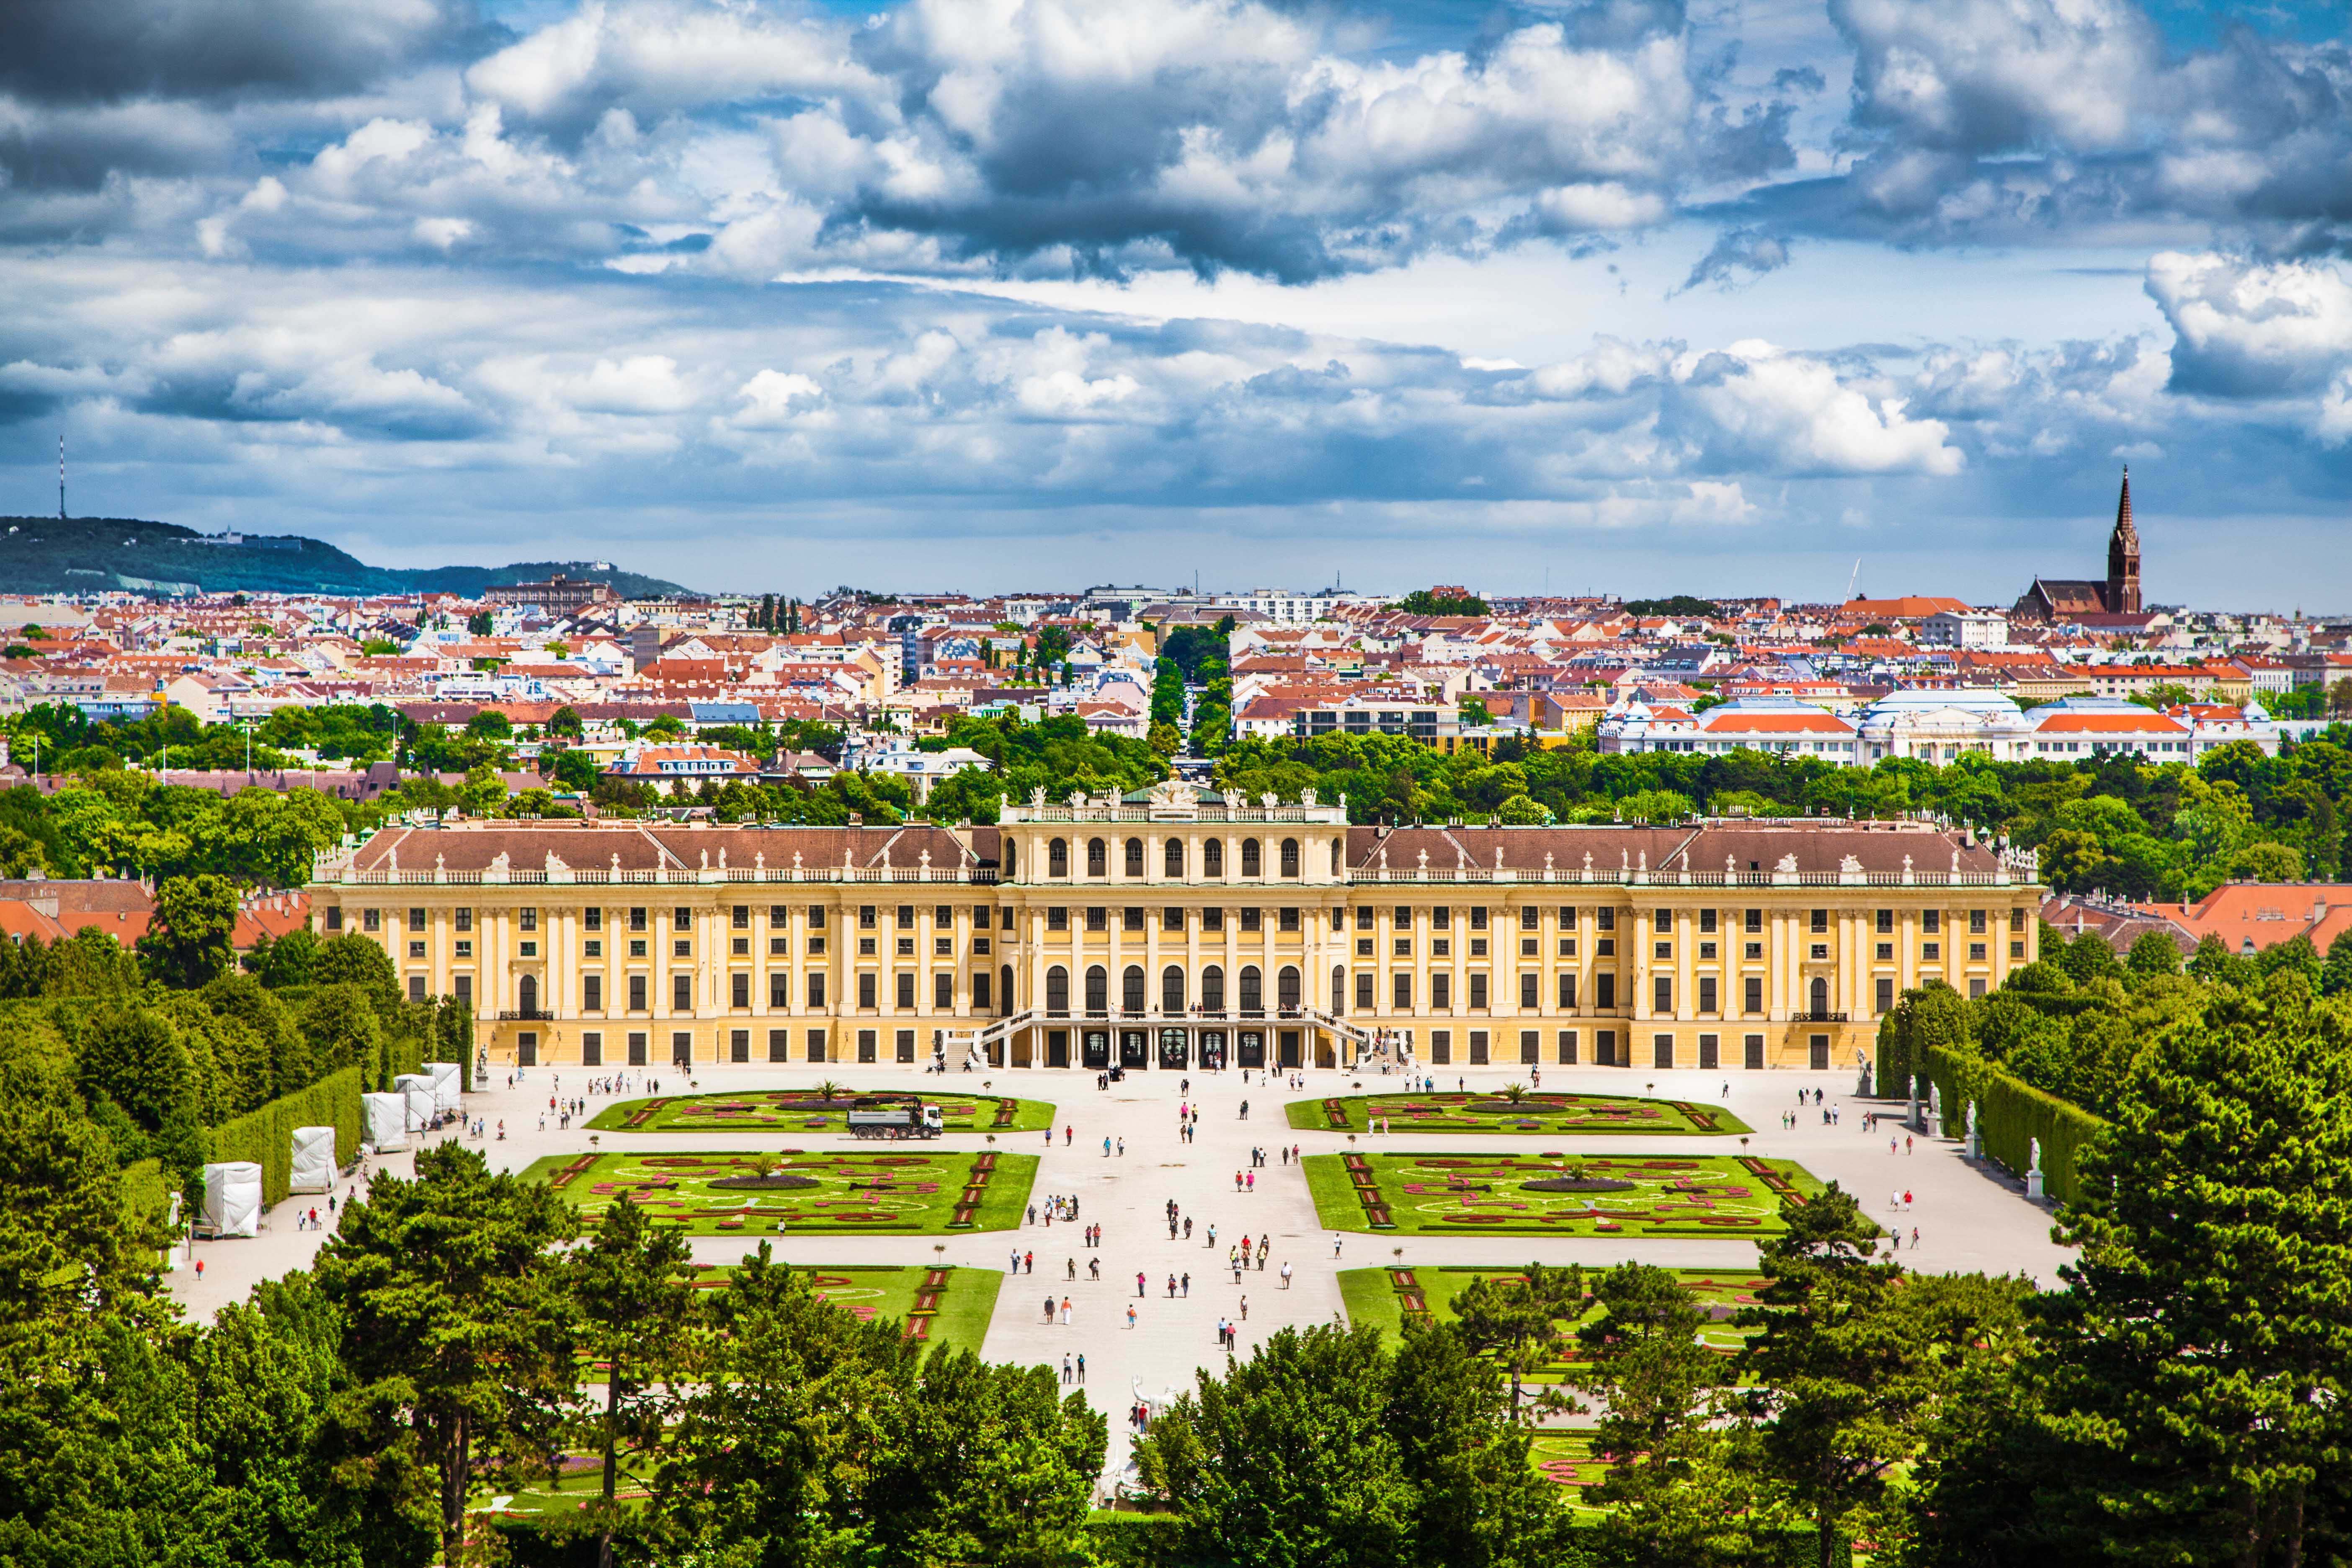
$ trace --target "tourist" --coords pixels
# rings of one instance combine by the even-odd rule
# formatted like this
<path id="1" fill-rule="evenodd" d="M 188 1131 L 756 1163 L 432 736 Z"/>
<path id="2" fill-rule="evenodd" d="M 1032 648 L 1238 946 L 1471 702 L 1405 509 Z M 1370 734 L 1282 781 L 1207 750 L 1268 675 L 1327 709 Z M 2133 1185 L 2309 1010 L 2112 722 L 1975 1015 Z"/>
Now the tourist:
<path id="1" fill-rule="evenodd" d="M 1008 1272 L 1015 1274 L 1020 1273 L 1021 1257 L 1019 1249 L 1015 1249 L 1011 1253 Z"/>
<path id="2" fill-rule="evenodd" d="M 1132 1331 L 1136 1328 L 1137 1313 L 1131 1304 L 1127 1310 L 1126 1315 L 1129 1329 Z M 1139 1274 L 1139 1295 L 1141 1295 L 1140 1282 L 1142 1277 Z"/>
<path id="3" fill-rule="evenodd" d="M 1171 1299 L 1174 1299 L 1177 1294 L 1177 1279 L 1175 1275 L 1171 1273 L 1167 1278 L 1166 1285 L 1167 1296 Z"/>
<path id="4" fill-rule="evenodd" d="M 1074 1368 L 1071 1355 L 1066 1352 L 1063 1361 L 1061 1373 L 1061 1380 L 1064 1384 L 1071 1384 L 1074 1379 Z"/>
<path id="5" fill-rule="evenodd" d="M 1107 1135 L 1103 1142 L 1104 1157 L 1108 1158 L 1111 1157 L 1112 1142 L 1111 1137 Z"/>
<path id="6" fill-rule="evenodd" d="M 1053 1322 L 1055 1309 L 1055 1299 L 1049 1294 L 1045 1298 L 1044 1313 L 1045 1321 L 1049 1326 Z"/>
<path id="7" fill-rule="evenodd" d="M 1139 1270 L 1136 1278 L 1138 1298 L 1143 1298 L 1146 1292 L 1146 1275 Z M 1129 1317 L 1131 1326 L 1133 1313 L 1130 1308 Z"/>
<path id="8" fill-rule="evenodd" d="M 1061 1300 L 1061 1325 L 1066 1328 L 1070 1327 L 1072 1323 L 1072 1303 L 1070 1298 L 1066 1296 Z"/>
<path id="9" fill-rule="evenodd" d="M 1185 1298 L 1189 1299 L 1189 1289 L 1190 1280 L 1189 1270 L 1181 1275 L 1180 1282 L 1181 1293 Z"/>
<path id="10" fill-rule="evenodd" d="M 1086 1382 L 1086 1358 L 1082 1352 L 1076 1357 L 1076 1381 L 1080 1385 L 1084 1385 Z"/>
<path id="11" fill-rule="evenodd" d="M 1282 1289 L 1290 1289 L 1292 1277 L 1292 1265 L 1286 1260 L 1279 1273 Z"/>
<path id="12" fill-rule="evenodd" d="M 1024 1272 L 1034 1274 L 1034 1251 L 1028 1251 L 1024 1254 Z"/>
<path id="13" fill-rule="evenodd" d="M 1241 1320 L 1246 1322 L 1248 1310 L 1248 1306 L 1246 1294 L 1240 1297 L 1239 1305 L 1239 1310 Z"/>

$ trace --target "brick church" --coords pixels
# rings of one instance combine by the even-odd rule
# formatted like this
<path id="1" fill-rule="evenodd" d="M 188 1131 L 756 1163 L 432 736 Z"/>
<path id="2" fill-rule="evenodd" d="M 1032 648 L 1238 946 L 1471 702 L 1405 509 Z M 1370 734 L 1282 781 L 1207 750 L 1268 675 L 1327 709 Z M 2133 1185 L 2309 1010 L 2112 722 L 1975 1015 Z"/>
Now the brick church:
<path id="1" fill-rule="evenodd" d="M 2037 579 L 2011 609 L 2012 617 L 2046 623 L 2074 622 L 2087 616 L 2138 616 L 2143 613 L 2140 580 L 2140 545 L 2133 521 L 2127 467 L 2124 470 L 2116 520 L 2109 541 L 2107 572 L 2105 581 Z"/>

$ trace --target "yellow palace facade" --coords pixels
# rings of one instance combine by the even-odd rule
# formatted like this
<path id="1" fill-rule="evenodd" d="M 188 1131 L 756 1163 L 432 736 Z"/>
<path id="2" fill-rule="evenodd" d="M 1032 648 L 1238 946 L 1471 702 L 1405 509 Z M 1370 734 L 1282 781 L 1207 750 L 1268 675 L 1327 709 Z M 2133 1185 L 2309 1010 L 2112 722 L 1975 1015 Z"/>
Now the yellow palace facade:
<path id="1" fill-rule="evenodd" d="M 1341 804 L 1245 802 L 1171 781 L 1123 797 L 1006 806 L 1001 826 L 762 826 L 497 823 L 391 827 L 319 859 L 312 921 L 323 935 L 356 931 L 383 944 L 411 996 L 459 994 L 474 1006 L 480 1048 L 497 1064 L 592 1067 L 980 1060 L 996 1068 L 1167 1070 L 1341 1064 L 1371 1051 L 1429 1068 L 1513 1065 L 1739 1068 L 1849 1067 L 1903 990 L 1935 977 L 1979 994 L 2032 957 L 2040 891 L 2032 856 L 1929 824 L 1719 818 L 1675 826 L 1351 827 Z"/>

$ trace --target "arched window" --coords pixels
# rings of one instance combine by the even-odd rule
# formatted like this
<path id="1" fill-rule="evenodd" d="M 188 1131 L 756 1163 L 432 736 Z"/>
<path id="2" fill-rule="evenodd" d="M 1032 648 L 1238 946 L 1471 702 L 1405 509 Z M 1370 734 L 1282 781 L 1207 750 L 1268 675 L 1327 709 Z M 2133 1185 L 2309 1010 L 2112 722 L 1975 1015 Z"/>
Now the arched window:
<path id="1" fill-rule="evenodd" d="M 1301 1005 L 1301 979 L 1299 971 L 1294 966 L 1285 966 L 1277 973 L 1277 999 L 1280 1009 L 1286 1014 L 1296 1013 Z"/>
<path id="2" fill-rule="evenodd" d="M 1000 973 L 1000 992 L 998 1010 L 999 1016 L 1008 1016 L 1014 1011 L 1014 971 L 1011 965 L 1002 967 Z"/>
<path id="3" fill-rule="evenodd" d="M 1224 1009 L 1224 978 L 1221 966 L 1210 965 L 1203 970 L 1201 981 L 1201 1005 L 1204 1011 L 1213 1014 L 1222 1014 Z"/>
<path id="4" fill-rule="evenodd" d="M 1261 854 L 1259 841 L 1255 838 L 1245 838 L 1241 845 L 1241 875 L 1245 878 L 1254 878 L 1262 875 Z"/>
<path id="5" fill-rule="evenodd" d="M 1046 1010 L 1051 1016 L 1067 1016 L 1069 1009 L 1069 979 L 1066 968 L 1057 965 L 1049 968 L 1045 975 Z"/>
<path id="6" fill-rule="evenodd" d="M 1139 838 L 1130 838 L 1126 842 L 1124 853 L 1124 875 L 1132 879 L 1141 879 L 1145 872 L 1145 850 L 1143 841 Z"/>
<path id="7" fill-rule="evenodd" d="M 1171 880 L 1181 880 L 1184 875 L 1185 855 L 1181 839 L 1171 837 L 1166 840 L 1164 850 L 1164 877 Z"/>
<path id="8" fill-rule="evenodd" d="M 1810 989 L 1811 1011 L 1817 1022 L 1830 1011 L 1830 994 L 1829 984 L 1825 977 L 1816 976 L 1811 980 Z"/>
<path id="9" fill-rule="evenodd" d="M 1069 848 L 1067 841 L 1061 837 L 1055 837 L 1050 841 L 1048 848 L 1048 874 L 1050 878 L 1062 879 L 1069 876 Z"/>
<path id="10" fill-rule="evenodd" d="M 1280 875 L 1286 879 L 1297 879 L 1301 874 L 1301 861 L 1299 842 L 1294 838 L 1285 838 L 1281 843 L 1279 852 Z"/>
<path id="11" fill-rule="evenodd" d="M 1263 1012 L 1263 1002 L 1260 972 L 1255 965 L 1242 967 L 1239 977 L 1239 1006 L 1245 1015 L 1257 1015 Z"/>
<path id="12" fill-rule="evenodd" d="M 1162 1013 L 1171 1016 L 1181 1015 L 1185 1009 L 1185 980 L 1183 972 L 1180 966 L 1169 965 L 1162 972 Z"/>
<path id="13" fill-rule="evenodd" d="M 1344 839 L 1335 837 L 1330 842 L 1330 875 L 1336 879 L 1342 875 L 1344 868 Z"/>
<path id="14" fill-rule="evenodd" d="M 1087 1013 L 1093 1017 L 1106 1016 L 1108 1010 L 1107 969 L 1099 965 L 1088 967 L 1085 979 L 1085 1004 Z"/>
<path id="15" fill-rule="evenodd" d="M 1007 880 L 1016 879 L 1015 875 L 1016 856 L 1014 840 L 1008 837 L 1002 839 L 1001 855 L 1001 868 L 1003 878 Z"/>
<path id="16" fill-rule="evenodd" d="M 519 1008 L 527 1017 L 538 1010 L 538 981 L 533 975 L 524 974 L 518 980 L 517 995 Z"/>
<path id="17" fill-rule="evenodd" d="M 1203 875 L 1210 879 L 1222 879 L 1224 874 L 1223 862 L 1223 850 L 1221 839 L 1213 837 L 1205 841 L 1203 847 Z"/>
<path id="18" fill-rule="evenodd" d="M 1089 839 L 1087 849 L 1087 875 L 1091 878 L 1102 878 L 1108 876 L 1107 844 L 1099 837 Z"/>
<path id="19" fill-rule="evenodd" d="M 1336 1015 L 1344 1015 L 1346 1008 L 1346 987 L 1347 973 L 1344 966 L 1335 965 L 1332 971 L 1332 982 L 1330 996 L 1330 1010 Z"/>
<path id="20" fill-rule="evenodd" d="M 1123 996 L 1123 1010 L 1129 1015 L 1141 1015 L 1146 1009 L 1146 976 L 1142 967 L 1129 964 L 1124 971 L 1122 976 Z"/>

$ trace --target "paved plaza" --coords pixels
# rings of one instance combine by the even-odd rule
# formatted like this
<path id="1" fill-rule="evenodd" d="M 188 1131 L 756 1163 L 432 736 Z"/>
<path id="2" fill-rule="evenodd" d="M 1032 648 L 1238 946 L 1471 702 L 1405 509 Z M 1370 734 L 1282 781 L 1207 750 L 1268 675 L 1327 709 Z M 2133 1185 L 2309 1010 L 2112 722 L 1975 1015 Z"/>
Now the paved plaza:
<path id="1" fill-rule="evenodd" d="M 1042 1223 L 1011 1231 L 951 1231 L 942 1236 L 785 1236 L 778 1249 L 784 1259 L 811 1265 L 935 1263 L 1005 1269 L 1014 1250 L 1034 1256 L 1034 1273 L 1004 1279 L 983 1354 L 1060 1367 L 1065 1356 L 1085 1355 L 1088 1394 L 1111 1418 L 1108 1483 L 1125 1473 L 1130 1428 L 1126 1415 L 1138 1394 L 1155 1403 L 1221 1362 L 1215 1330 L 1221 1317 L 1237 1321 L 1243 1352 L 1282 1326 L 1331 1321 L 1343 1312 L 1337 1271 L 1396 1261 L 1414 1266 L 1632 1261 L 1707 1269 L 1754 1266 L 1752 1240 L 1333 1232 L 1323 1228 L 1299 1168 L 1280 1160 L 1286 1145 L 1307 1153 L 1506 1149 L 1617 1158 L 1634 1152 L 1714 1155 L 1741 1152 L 1738 1137 L 1356 1133 L 1292 1127 L 1287 1102 L 1394 1086 L 1398 1080 L 1309 1069 L 1297 1089 L 1237 1072 L 1134 1074 L 1099 1091 L 1092 1073 L 1010 1070 L 950 1077 L 954 1088 L 979 1087 L 1056 1104 L 1055 1128 L 998 1134 L 997 1150 L 1040 1156 L 1034 1198 Z M 1751 1128 L 1746 1152 L 1799 1164 L 1857 1194 L 1872 1217 L 1902 1232 L 1901 1261 L 1921 1268 L 2020 1273 L 2053 1286 L 2067 1253 L 2050 1240 L 2048 1213 L 1956 1143 L 1920 1137 L 1906 1152 L 1901 1128 L 1863 1131 L 1863 1114 L 1896 1107 L 1853 1098 L 1852 1074 L 1546 1068 L 1542 1088 L 1719 1104 Z M 540 1128 L 551 1095 L 577 1095 L 586 1087 L 579 1070 L 533 1069 L 512 1089 L 495 1071 L 468 1116 L 487 1119 L 493 1165 L 518 1171 L 547 1157 L 604 1152 L 810 1150 L 858 1147 L 845 1133 L 593 1132 L 576 1117 L 569 1129 Z M 325 1200 L 311 1195 L 278 1206 L 259 1237 L 186 1248 L 169 1282 L 191 1312 L 206 1317 L 261 1280 L 308 1265 L 325 1232 L 297 1229 L 297 1214 Z M 703 1070 L 700 1090 L 804 1088 L 822 1076 L 857 1089 L 930 1089 L 942 1083 L 902 1068 L 734 1067 Z M 1524 1079 L 1524 1068 L 1446 1072 L 1438 1087 L 1491 1090 Z M 1227 1251 L 1244 1237 L 1273 1238 L 1264 1271 L 1251 1268 L 1237 1286 Z M 738 1236 L 698 1236 L 689 1244 L 698 1263 L 733 1262 L 749 1244 Z M 588 1116 L 657 1080 L 666 1093 L 688 1088 L 676 1072 L 640 1069 L 628 1095 L 592 1097 Z M 1075 1196 L 1079 1222 L 1043 1224 L 1047 1195 Z M 1169 1239 L 1165 1206 L 1172 1200 L 1194 1224 L 1190 1241 Z M 983 1150 L 982 1132 L 952 1132 L 930 1148 Z M 1195 1141 L 1178 1135 L 1180 1101 L 1200 1110 Z M 1234 1183 L 1263 1148 L 1253 1192 Z M 1101 1225 L 1103 1244 L 1092 1251 L 1080 1245 L 1086 1225 Z M 385 1156 L 373 1166 L 407 1174 L 412 1158 Z M 1811 1089 L 1841 1116 L 1834 1127 L 1810 1102 Z M 1168 1277 L 1190 1276 L 1190 1291 L 1170 1299 Z"/>

